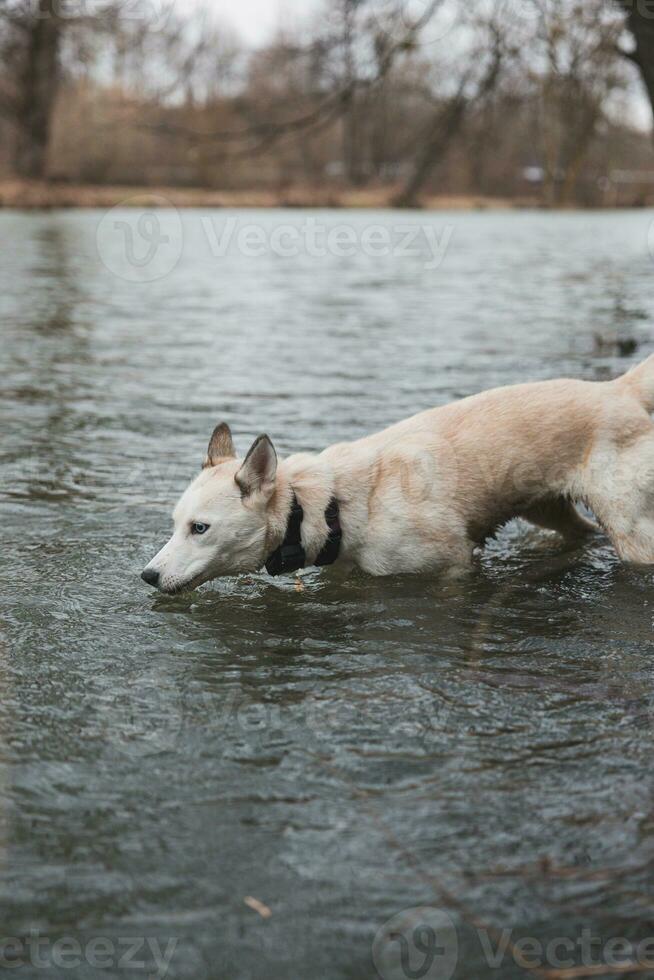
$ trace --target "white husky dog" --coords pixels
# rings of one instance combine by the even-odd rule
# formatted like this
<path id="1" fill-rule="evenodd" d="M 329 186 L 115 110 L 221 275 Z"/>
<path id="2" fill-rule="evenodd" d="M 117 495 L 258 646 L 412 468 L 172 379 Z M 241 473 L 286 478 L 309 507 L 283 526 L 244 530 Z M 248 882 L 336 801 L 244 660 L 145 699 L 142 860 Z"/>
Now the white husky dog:
<path id="1" fill-rule="evenodd" d="M 654 410 L 654 356 L 619 379 L 608 382 L 557 380 L 495 389 L 417 415 L 376 434 L 352 442 L 333 445 L 318 454 L 296 454 L 280 462 L 268 436 L 257 438 L 244 460 L 237 460 L 229 427 L 223 423 L 213 432 L 202 472 L 191 483 L 174 510 L 174 535 L 142 573 L 143 580 L 169 594 L 192 588 L 219 576 L 253 572 L 266 566 L 273 575 L 316 564 L 355 565 L 373 575 L 438 571 L 456 575 L 471 565 L 473 551 L 506 522 L 516 516 L 574 539 L 597 529 L 574 508 L 581 501 L 592 511 L 623 560 L 643 564 L 654 563 L 654 426 L 648 414 Z"/>

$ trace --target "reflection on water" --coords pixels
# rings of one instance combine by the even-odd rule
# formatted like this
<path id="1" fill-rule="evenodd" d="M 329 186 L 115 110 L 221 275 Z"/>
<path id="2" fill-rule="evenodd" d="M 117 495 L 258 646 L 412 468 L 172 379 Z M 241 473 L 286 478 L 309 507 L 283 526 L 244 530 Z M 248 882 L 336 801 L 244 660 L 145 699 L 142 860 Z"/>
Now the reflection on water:
<path id="1" fill-rule="evenodd" d="M 0 214 L 6 250 L 0 264 L 3 358 L 0 504 L 5 538 L 1 571 L 0 765 L 6 842 L 0 898 L 6 936 L 74 937 L 85 950 L 81 967 L 62 968 L 51 955 L 49 976 L 94 976 L 88 942 L 143 940 L 139 958 L 155 975 L 158 948 L 174 940 L 169 977 L 358 978 L 373 975 L 372 941 L 384 923 L 405 909 L 431 905 L 453 917 L 459 944 L 458 977 L 524 976 L 513 955 L 520 937 L 581 939 L 591 929 L 595 952 L 616 936 L 636 942 L 653 934 L 651 885 L 654 851 L 651 764 L 654 699 L 652 574 L 622 567 L 602 538 L 569 552 L 541 533 L 513 524 L 490 546 L 472 580 L 452 586 L 420 578 L 342 580 L 311 571 L 301 593 L 287 580 L 233 579 L 173 599 L 150 595 L 137 575 L 168 532 L 170 506 L 199 464 L 213 424 L 227 418 L 243 447 L 267 429 L 282 452 L 319 448 L 491 385 L 562 374 L 601 378 L 615 374 L 653 348 L 649 214 L 402 215 L 402 221 L 454 226 L 449 248 L 438 270 L 409 258 L 212 255 L 198 213 L 184 214 L 184 253 L 174 273 L 154 283 L 133 284 L 114 277 L 97 255 L 98 213 L 26 215 Z M 266 226 L 305 220 L 301 214 L 218 215 L 215 226 L 229 217 Z M 500 966 L 489 964 L 482 936 L 496 949 L 505 929 L 511 931 Z M 395 222 L 394 215 L 348 214 L 360 237 L 367 223 Z M 244 902 L 250 895 L 272 909 L 268 919 Z M 116 966 L 114 975 L 143 975 L 143 968 Z M 24 975 L 41 975 L 23 950 Z M 323 213 L 324 224 L 343 224 L 344 217 Z"/>

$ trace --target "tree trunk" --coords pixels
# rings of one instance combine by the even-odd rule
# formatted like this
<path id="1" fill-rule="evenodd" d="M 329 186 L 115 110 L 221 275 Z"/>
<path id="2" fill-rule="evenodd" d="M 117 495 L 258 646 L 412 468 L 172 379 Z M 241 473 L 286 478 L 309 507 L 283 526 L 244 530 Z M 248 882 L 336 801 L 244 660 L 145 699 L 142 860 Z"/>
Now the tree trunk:
<path id="1" fill-rule="evenodd" d="M 649 97 L 654 114 L 654 0 L 617 0 L 618 4 L 626 12 L 626 24 L 633 37 L 635 44 L 635 51 L 627 56 L 636 64 L 639 69 Z"/>
<path id="2" fill-rule="evenodd" d="M 575 125 L 570 127 L 574 135 L 574 143 L 567 156 L 565 164 L 565 175 L 560 190 L 560 203 L 567 206 L 572 202 L 577 182 L 583 165 L 588 155 L 594 137 L 601 114 L 600 106 L 594 105 L 587 105 L 587 116 L 581 122 L 577 119 Z M 576 100 L 577 106 L 583 106 L 582 100 L 579 96 Z"/>
<path id="3" fill-rule="evenodd" d="M 443 108 L 437 112 L 425 136 L 424 142 L 420 150 L 412 172 L 405 186 L 393 202 L 396 207 L 416 207 L 420 193 L 437 165 L 446 153 L 451 141 L 458 131 L 463 121 L 468 103 L 462 94 L 456 96 Z"/>
<path id="4" fill-rule="evenodd" d="M 59 56 L 62 24 L 56 13 L 56 0 L 39 0 L 38 10 L 27 26 L 27 40 L 23 66 L 21 71 L 16 118 L 18 130 L 15 154 L 15 168 L 20 176 L 37 179 L 45 177 L 46 159 L 52 117 L 59 79 Z"/>
<path id="5" fill-rule="evenodd" d="M 361 151 L 363 141 L 362 130 L 363 126 L 358 104 L 354 96 L 350 101 L 342 120 L 343 132 L 343 152 L 345 176 L 349 184 L 356 187 L 365 183 L 362 166 Z"/>
<path id="6" fill-rule="evenodd" d="M 469 107 L 479 102 L 495 88 L 499 76 L 502 63 L 502 51 L 497 39 L 493 59 L 485 75 L 480 82 L 476 93 L 469 97 L 465 95 L 466 79 L 462 80 L 458 91 L 445 106 L 437 111 L 426 134 L 424 143 L 418 154 L 414 169 L 404 188 L 393 202 L 398 207 L 416 207 L 420 193 L 436 167 L 445 154 L 450 144 L 461 128 Z"/>

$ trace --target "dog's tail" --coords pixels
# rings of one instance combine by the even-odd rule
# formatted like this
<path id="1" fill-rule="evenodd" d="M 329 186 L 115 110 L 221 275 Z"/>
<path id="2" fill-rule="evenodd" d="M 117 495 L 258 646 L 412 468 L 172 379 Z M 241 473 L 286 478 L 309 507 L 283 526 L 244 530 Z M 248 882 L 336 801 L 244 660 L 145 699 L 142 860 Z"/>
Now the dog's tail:
<path id="1" fill-rule="evenodd" d="M 654 354 L 646 360 L 632 369 L 621 378 L 619 380 L 623 385 L 629 388 L 638 400 L 649 413 L 654 412 Z"/>

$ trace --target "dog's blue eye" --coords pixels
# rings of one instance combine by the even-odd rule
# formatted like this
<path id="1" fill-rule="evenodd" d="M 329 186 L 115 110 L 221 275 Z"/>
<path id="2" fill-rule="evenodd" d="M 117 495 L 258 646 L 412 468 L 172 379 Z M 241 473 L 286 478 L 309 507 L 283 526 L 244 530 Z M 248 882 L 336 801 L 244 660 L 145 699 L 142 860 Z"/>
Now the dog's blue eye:
<path id="1" fill-rule="evenodd" d="M 200 535 L 204 534 L 209 528 L 210 525 L 198 522 L 191 523 L 191 533 L 195 535 L 195 534 Z"/>

